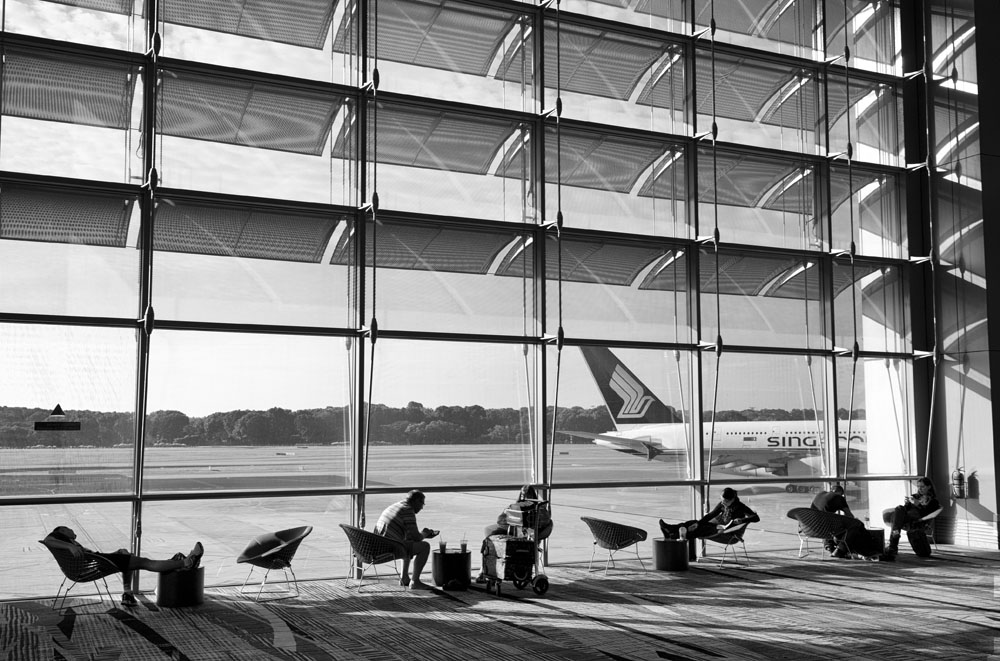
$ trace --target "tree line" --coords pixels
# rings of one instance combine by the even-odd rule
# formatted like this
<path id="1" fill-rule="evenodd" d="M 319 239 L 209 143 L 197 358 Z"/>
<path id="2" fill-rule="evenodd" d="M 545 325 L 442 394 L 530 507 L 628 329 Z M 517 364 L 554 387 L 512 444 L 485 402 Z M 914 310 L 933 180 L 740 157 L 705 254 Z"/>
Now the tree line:
<path id="1" fill-rule="evenodd" d="M 350 436 L 351 414 L 345 406 L 295 410 L 275 407 L 267 410 L 238 410 L 212 413 L 202 417 L 190 416 L 175 410 L 154 411 L 147 416 L 145 431 L 148 445 L 220 446 L 268 446 L 327 445 L 345 443 Z M 533 422 L 528 410 L 508 408 L 490 409 L 479 406 L 440 406 L 432 409 L 417 402 L 399 408 L 376 404 L 361 422 L 367 426 L 372 443 L 376 445 L 471 444 L 524 444 L 530 441 Z M 133 413 L 66 410 L 66 419 L 82 423 L 79 431 L 34 431 L 33 422 L 47 419 L 50 409 L 18 407 L 0 407 L 0 447 L 27 448 L 42 446 L 112 447 L 134 445 L 135 419 Z M 600 433 L 615 429 L 612 420 L 605 406 L 589 407 L 559 407 L 556 429 Z M 812 410 L 747 409 L 740 411 L 720 411 L 716 421 L 805 420 L 816 419 Z M 586 444 L 590 441 L 562 435 L 558 442 Z M 546 433 L 552 429 L 552 411 L 550 406 L 546 419 Z M 855 410 L 855 420 L 864 418 L 864 410 Z M 847 412 L 838 410 L 838 419 L 847 419 Z"/>

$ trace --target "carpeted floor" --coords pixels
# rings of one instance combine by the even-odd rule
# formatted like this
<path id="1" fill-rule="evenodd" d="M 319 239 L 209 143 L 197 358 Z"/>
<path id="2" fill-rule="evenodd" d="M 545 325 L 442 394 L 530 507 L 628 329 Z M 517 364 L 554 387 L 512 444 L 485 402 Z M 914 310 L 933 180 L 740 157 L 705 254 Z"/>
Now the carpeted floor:
<path id="1" fill-rule="evenodd" d="M 157 608 L 154 595 L 143 595 L 137 608 L 125 609 L 91 598 L 73 598 L 63 613 L 51 610 L 51 600 L 0 602 L 0 659 L 12 661 L 54 660 L 245 659 L 522 659 L 585 660 L 864 659 L 887 661 L 898 659 L 1000 659 L 1000 602 L 997 598 L 999 553 L 942 548 L 932 559 L 920 560 L 905 552 L 895 564 L 823 559 L 816 554 L 797 560 L 794 551 L 751 556 L 752 566 L 719 568 L 714 562 L 702 562 L 683 572 L 646 571 L 623 552 L 615 570 L 588 572 L 585 565 L 548 568 L 550 588 L 542 597 L 503 582 L 501 597 L 476 586 L 467 591 L 405 591 L 388 578 L 359 592 L 341 579 L 300 583 L 300 597 L 255 603 L 236 587 L 208 588 L 202 606 L 175 609 Z"/>

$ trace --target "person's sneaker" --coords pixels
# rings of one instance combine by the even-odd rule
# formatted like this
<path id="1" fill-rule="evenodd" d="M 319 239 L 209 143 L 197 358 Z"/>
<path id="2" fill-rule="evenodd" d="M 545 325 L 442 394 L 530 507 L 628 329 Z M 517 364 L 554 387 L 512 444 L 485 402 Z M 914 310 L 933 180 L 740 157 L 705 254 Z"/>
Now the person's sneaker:
<path id="1" fill-rule="evenodd" d="M 129 608 L 138 606 L 138 603 L 135 597 L 132 593 L 123 593 L 121 601 L 123 607 L 129 607 Z"/>
<path id="2" fill-rule="evenodd" d="M 660 519 L 659 522 L 659 526 L 663 535 L 664 539 L 671 539 L 675 536 L 670 530 L 668 524 L 664 520 Z"/>
<path id="3" fill-rule="evenodd" d="M 196 543 L 191 552 L 185 559 L 185 563 L 184 570 L 192 570 L 198 568 L 202 556 L 204 552 L 202 543 L 200 541 Z"/>

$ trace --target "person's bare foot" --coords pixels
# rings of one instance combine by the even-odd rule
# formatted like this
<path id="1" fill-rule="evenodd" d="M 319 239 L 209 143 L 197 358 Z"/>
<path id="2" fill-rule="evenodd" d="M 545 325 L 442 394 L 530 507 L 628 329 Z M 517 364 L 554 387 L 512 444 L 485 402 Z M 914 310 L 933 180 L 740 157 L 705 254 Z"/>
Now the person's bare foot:
<path id="1" fill-rule="evenodd" d="M 410 590 L 429 590 L 433 587 L 423 582 L 418 579 L 411 581 L 410 587 L 409 585 Z"/>

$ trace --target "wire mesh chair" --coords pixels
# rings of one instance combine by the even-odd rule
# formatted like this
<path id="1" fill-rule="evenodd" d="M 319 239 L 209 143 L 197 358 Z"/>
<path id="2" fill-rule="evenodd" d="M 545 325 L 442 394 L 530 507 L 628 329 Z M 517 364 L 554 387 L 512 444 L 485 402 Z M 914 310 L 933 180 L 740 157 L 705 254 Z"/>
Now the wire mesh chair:
<path id="1" fill-rule="evenodd" d="M 645 540 L 647 536 L 646 531 L 635 527 L 590 517 L 580 517 L 586 523 L 594 537 L 594 547 L 591 560 L 587 571 L 591 571 L 592 563 L 598 547 L 606 549 L 610 552 L 605 567 L 605 576 L 609 567 L 614 567 L 614 553 L 635 544 L 636 555 L 645 573 L 646 569 L 638 552 L 638 543 Z"/>
<path id="2" fill-rule="evenodd" d="M 357 566 L 361 567 L 361 573 L 357 587 L 359 592 L 361 591 L 365 574 L 369 569 L 373 569 L 378 581 L 377 565 L 392 562 L 397 575 L 402 578 L 394 560 L 407 558 L 407 548 L 400 542 L 381 535 L 346 524 L 340 524 L 348 538 L 354 559 L 345 580 L 345 584 L 350 580 Z"/>
<path id="3" fill-rule="evenodd" d="M 297 580 L 291 566 L 292 561 L 302 542 L 313 530 L 312 526 L 302 526 L 257 536 L 251 541 L 236 562 L 250 564 L 251 568 L 240 590 L 242 594 L 256 567 L 266 569 L 255 599 L 258 603 L 269 574 L 272 570 L 281 569 L 285 574 L 286 584 L 290 572 L 295 592 L 277 598 L 297 597 L 299 593 Z"/>
<path id="4" fill-rule="evenodd" d="M 51 553 L 62 571 L 64 578 L 58 589 L 52 605 L 53 610 L 60 610 L 64 605 L 70 590 L 78 584 L 93 582 L 98 596 L 103 604 L 105 593 L 109 598 L 113 606 L 115 601 L 106 582 L 106 577 L 119 573 L 118 567 L 109 560 L 97 554 L 83 550 L 79 556 L 74 556 L 73 552 L 68 549 L 50 545 L 44 540 L 39 540 Z M 63 588 L 68 581 L 69 585 L 63 593 Z M 102 584 L 104 588 L 103 595 L 100 588 Z M 60 595 L 62 600 L 60 605 Z"/>
<path id="5" fill-rule="evenodd" d="M 749 523 L 743 523 L 716 534 L 702 539 L 724 545 L 722 558 L 719 563 L 719 567 L 724 566 L 730 549 L 732 551 L 733 561 L 737 566 L 742 566 L 738 558 L 736 550 L 736 545 L 741 545 L 746 562 L 746 566 L 750 565 L 749 557 L 747 553 L 743 536 Z"/>
<path id="6" fill-rule="evenodd" d="M 787 512 L 787 517 L 798 521 L 798 536 L 800 540 L 800 544 L 798 557 L 801 558 L 810 553 L 808 542 L 810 538 L 820 539 L 835 547 L 844 540 L 849 518 L 833 512 L 827 512 L 810 508 L 793 508 Z"/>

